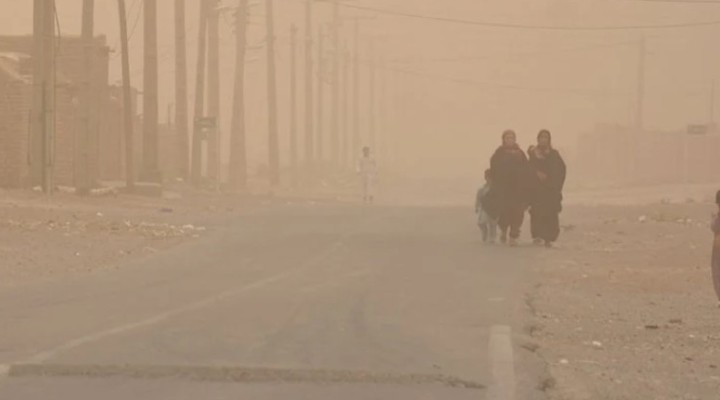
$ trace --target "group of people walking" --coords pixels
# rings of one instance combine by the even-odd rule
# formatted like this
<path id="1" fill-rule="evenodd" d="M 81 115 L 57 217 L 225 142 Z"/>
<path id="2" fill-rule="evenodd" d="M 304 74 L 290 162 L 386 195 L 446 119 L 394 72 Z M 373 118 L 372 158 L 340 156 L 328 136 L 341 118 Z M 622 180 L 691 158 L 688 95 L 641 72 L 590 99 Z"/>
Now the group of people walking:
<path id="1" fill-rule="evenodd" d="M 490 168 L 485 171 L 485 185 L 477 192 L 476 205 L 479 225 L 483 232 L 483 241 L 490 243 L 496 242 L 498 227 L 501 242 L 514 246 L 518 244 L 526 211 L 529 211 L 532 237 L 535 244 L 551 247 L 558 239 L 560 232 L 559 215 L 562 210 L 562 193 L 566 177 L 566 165 L 560 154 L 552 145 L 552 135 L 548 130 L 541 130 L 537 136 L 537 144 L 530 147 L 525 153 L 517 143 L 517 137 L 514 131 L 508 130 L 502 134 L 502 144 L 495 152 L 490 161 Z"/>

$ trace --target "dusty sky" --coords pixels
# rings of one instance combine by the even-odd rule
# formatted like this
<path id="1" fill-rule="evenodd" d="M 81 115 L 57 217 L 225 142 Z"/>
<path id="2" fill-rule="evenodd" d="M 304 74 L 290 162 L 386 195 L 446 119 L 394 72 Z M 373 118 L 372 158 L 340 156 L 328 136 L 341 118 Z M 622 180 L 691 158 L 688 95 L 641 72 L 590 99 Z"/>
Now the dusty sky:
<path id="1" fill-rule="evenodd" d="M 575 136 L 598 123 L 633 123 L 638 73 L 638 41 L 643 34 L 647 37 L 647 93 L 645 115 L 646 127 L 678 130 L 687 124 L 710 120 L 710 88 L 720 69 L 715 43 L 720 31 L 720 25 L 665 30 L 555 31 L 475 26 L 383 15 L 363 22 L 363 34 L 375 37 L 388 59 L 388 91 L 396 94 L 388 115 L 387 129 L 400 141 L 406 168 L 442 174 L 477 175 L 505 127 L 518 130 L 522 144 L 527 146 L 541 127 L 553 130 L 557 144 L 571 151 Z M 687 4 L 625 0 L 347 0 L 351 3 L 404 12 L 467 20 L 532 25 L 587 26 L 650 25 L 720 20 L 720 5 L 696 3 Z M 264 51 L 253 51 L 248 72 L 248 100 L 250 137 L 254 164 L 263 162 L 265 135 Z M 303 27 L 302 0 L 276 0 L 281 118 L 287 109 L 288 57 L 288 30 L 292 21 Z M 173 0 L 160 0 L 161 110 L 172 102 L 173 62 Z M 32 28 L 31 0 L 0 0 L 0 34 L 28 34 Z M 224 123 L 229 122 L 233 58 L 232 17 L 228 13 L 222 21 Z M 115 0 L 97 0 L 97 32 L 107 35 L 110 46 L 117 48 L 117 9 Z M 81 0 L 57 0 L 62 34 L 78 34 Z M 134 85 L 142 83 L 142 18 L 132 35 Z M 197 31 L 197 0 L 188 0 L 189 65 L 192 78 Z M 264 33 L 263 6 L 255 6 L 250 42 L 261 43 Z M 131 28 L 139 14 L 141 0 L 128 0 Z M 330 7 L 318 2 L 318 20 L 329 21 Z M 119 57 L 112 58 L 113 81 L 118 77 Z M 344 16 L 372 14 L 343 7 Z M 288 123 L 283 119 L 280 126 L 284 134 Z M 235 6 L 235 0 L 224 0 L 224 5 Z"/>

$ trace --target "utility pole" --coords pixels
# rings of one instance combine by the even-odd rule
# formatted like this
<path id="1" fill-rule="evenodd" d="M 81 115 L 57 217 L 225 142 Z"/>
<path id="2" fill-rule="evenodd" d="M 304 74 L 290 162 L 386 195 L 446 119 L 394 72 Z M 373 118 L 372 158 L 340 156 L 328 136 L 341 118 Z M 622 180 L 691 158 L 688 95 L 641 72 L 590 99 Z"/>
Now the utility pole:
<path id="1" fill-rule="evenodd" d="M 332 79 L 332 107 L 331 114 L 331 149 L 332 153 L 331 160 L 336 167 L 340 159 L 339 155 L 340 147 L 340 123 L 339 118 L 340 108 L 340 59 L 341 55 L 340 42 L 340 34 L 341 22 L 340 15 L 339 0 L 333 0 L 333 17 L 332 30 L 333 52 Z"/>
<path id="2" fill-rule="evenodd" d="M 53 194 L 53 171 L 55 119 L 55 0 L 34 0 L 33 45 L 33 111 L 32 119 L 33 129 L 30 157 L 32 185 L 39 185 L 45 194 Z"/>
<path id="3" fill-rule="evenodd" d="M 57 80 L 56 49 L 56 36 L 55 32 L 56 16 L 56 4 L 55 0 L 46 0 L 45 25 L 45 29 L 43 37 L 43 44 L 45 49 L 46 59 L 43 61 L 47 64 L 45 70 L 44 101 L 43 108 L 45 117 L 44 120 L 44 166 L 44 183 L 43 188 L 46 194 L 52 194 L 54 190 L 54 172 L 56 124 L 56 84 Z"/>
<path id="4" fill-rule="evenodd" d="M 390 133 L 388 132 L 387 121 L 387 68 L 384 48 L 381 49 L 378 61 L 379 72 L 378 81 L 378 96 L 377 107 L 378 117 L 377 134 L 379 137 L 379 145 L 378 154 L 385 160 L 385 164 L 390 159 L 389 154 Z"/>
<path id="5" fill-rule="evenodd" d="M 208 130 L 207 145 L 207 174 L 209 179 L 217 183 L 220 179 L 218 165 L 219 157 L 220 129 L 219 131 L 220 111 L 220 48 L 219 25 L 219 13 L 217 7 L 217 0 L 209 0 L 207 11 L 208 30 L 208 116 L 215 119 L 215 129 Z"/>
<path id="6" fill-rule="evenodd" d="M 646 39 L 644 34 L 638 44 L 638 54 L 639 58 L 638 67 L 638 75 L 637 79 L 638 83 L 636 111 L 636 119 L 635 123 L 637 132 L 638 134 L 642 133 L 644 126 L 644 112 L 646 69 Z"/>
<path id="7" fill-rule="evenodd" d="M 354 65 L 353 70 L 353 125 L 352 148 L 351 146 L 352 155 L 351 159 L 355 164 L 358 160 L 360 148 L 360 122 L 359 118 L 360 110 L 360 24 L 359 19 L 356 18 L 354 28 L 354 57 L 353 61 Z"/>
<path id="8" fill-rule="evenodd" d="M 324 92 L 324 79 L 325 71 L 324 48 L 324 34 L 322 26 L 319 26 L 318 31 L 318 57 L 317 61 L 318 65 L 317 70 L 317 117 L 316 140 L 317 149 L 316 152 L 316 157 L 318 162 L 322 163 L 324 156 Z"/>
<path id="9" fill-rule="evenodd" d="M 161 183 L 160 172 L 158 168 L 158 70 L 157 17 L 157 0 L 143 0 L 144 6 L 144 50 L 143 117 L 144 126 L 143 143 L 143 177 L 145 181 L 153 183 Z"/>
<path id="10" fill-rule="evenodd" d="M 175 119 L 176 133 L 179 138 L 179 164 L 180 177 L 186 181 L 189 177 L 189 140 L 188 117 L 187 57 L 186 22 L 186 0 L 175 0 L 175 55 L 176 59 L 175 80 Z"/>
<path id="11" fill-rule="evenodd" d="M 305 114 L 305 160 L 309 168 L 314 164 L 314 126 L 313 122 L 314 116 L 313 103 L 314 99 L 313 90 L 313 58 L 312 49 L 313 45 L 312 4 L 312 0 L 306 0 L 305 20 Z"/>
<path id="12" fill-rule="evenodd" d="M 248 0 L 239 0 L 238 9 L 236 15 L 236 52 L 235 69 L 234 100 L 233 104 L 230 158 L 229 183 L 231 189 L 243 193 L 247 191 L 247 163 L 245 129 L 244 91 L 245 89 L 244 78 L 245 72 L 246 38 L 248 14 Z"/>
<path id="13" fill-rule="evenodd" d="M 640 148 L 640 137 L 644 130 L 644 112 L 646 68 L 646 37 L 643 35 L 638 43 L 638 62 L 636 104 L 635 129 L 635 135 L 631 138 L 631 150 L 630 159 L 628 160 L 630 173 L 626 175 L 630 178 L 631 182 L 636 180 L 639 176 L 639 163 L 637 155 Z"/>
<path id="14" fill-rule="evenodd" d="M 293 176 L 293 184 L 297 183 L 298 154 L 297 131 L 297 36 L 298 28 L 293 24 L 291 27 L 291 34 L 290 81 L 290 130 L 289 134 L 290 148 L 290 165 Z"/>
<path id="15" fill-rule="evenodd" d="M 266 0 L 267 51 L 268 107 L 268 134 L 270 183 L 274 186 L 278 185 L 280 181 L 279 149 L 278 130 L 277 90 L 275 56 L 274 6 L 273 0 Z"/>
<path id="16" fill-rule="evenodd" d="M 348 160 L 350 160 L 349 153 L 352 141 L 349 126 L 349 110 L 348 105 L 349 101 L 350 75 L 350 59 L 348 47 L 345 45 L 342 55 L 342 90 L 341 121 L 341 126 L 340 130 L 341 134 L 341 148 L 340 163 L 343 167 L 348 165 Z"/>
<path id="17" fill-rule="evenodd" d="M 709 120 L 711 127 L 711 129 L 715 129 L 714 124 L 715 126 L 715 91 L 716 81 L 713 79 L 711 82 L 710 95 L 709 116 Z"/>
<path id="18" fill-rule="evenodd" d="M 44 71 L 46 54 L 43 40 L 45 29 L 46 0 L 34 0 L 33 5 L 33 92 L 31 120 L 32 132 L 30 147 L 29 158 L 31 169 L 31 179 L 30 183 L 31 187 L 39 186 L 43 186 L 44 156 L 43 146 L 44 128 L 44 111 L 43 106 L 45 98 L 45 90 L 46 80 Z"/>
<path id="19" fill-rule="evenodd" d="M 374 39 L 370 41 L 369 48 L 369 84 L 368 107 L 368 145 L 376 151 L 377 140 L 376 133 L 376 105 L 377 63 L 375 45 Z"/>
<path id="20" fill-rule="evenodd" d="M 77 131 L 76 136 L 75 169 L 75 189 L 77 195 L 88 195 L 91 188 L 90 137 L 95 128 L 94 73 L 93 67 L 94 55 L 94 0 L 83 0 L 82 7 L 82 24 L 81 33 L 83 44 L 83 81 L 81 97 L 82 117 L 82 128 Z"/>
<path id="21" fill-rule="evenodd" d="M 125 149 L 126 189 L 130 192 L 134 191 L 135 182 L 134 147 L 133 109 L 130 76 L 127 15 L 125 0 L 118 0 L 118 8 L 120 20 L 120 32 L 122 59 L 123 103 L 125 142 Z"/>
<path id="22" fill-rule="evenodd" d="M 191 164 L 191 178 L 193 185 L 198 186 L 201 182 L 202 146 L 203 139 L 202 136 L 203 132 L 199 122 L 204 117 L 205 109 L 205 79 L 206 67 L 207 45 L 207 26 L 208 0 L 200 0 L 200 4 L 198 38 L 198 45 L 194 112 L 192 145 Z"/>

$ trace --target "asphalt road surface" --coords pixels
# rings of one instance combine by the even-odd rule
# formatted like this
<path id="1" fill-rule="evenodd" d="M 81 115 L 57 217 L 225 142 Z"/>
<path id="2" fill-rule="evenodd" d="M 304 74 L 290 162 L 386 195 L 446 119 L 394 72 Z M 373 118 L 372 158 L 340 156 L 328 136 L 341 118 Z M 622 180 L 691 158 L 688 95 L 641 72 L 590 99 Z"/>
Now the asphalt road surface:
<path id="1" fill-rule="evenodd" d="M 49 282 L 0 291 L 0 399 L 26 400 L 47 399 L 430 399 L 524 399 L 523 378 L 537 373 L 518 356 L 517 343 L 524 324 L 523 295 L 532 281 L 527 272 L 539 249 L 481 246 L 471 210 L 448 207 L 376 207 L 299 205 L 270 209 L 229 221 L 205 238 L 118 269 L 63 282 Z"/>

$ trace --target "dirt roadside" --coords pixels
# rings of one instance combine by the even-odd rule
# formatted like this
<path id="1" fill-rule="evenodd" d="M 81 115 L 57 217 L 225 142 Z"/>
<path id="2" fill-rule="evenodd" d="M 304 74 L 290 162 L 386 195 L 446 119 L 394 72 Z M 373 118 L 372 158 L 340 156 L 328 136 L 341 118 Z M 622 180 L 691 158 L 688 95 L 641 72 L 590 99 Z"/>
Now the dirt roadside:
<path id="1" fill-rule="evenodd" d="M 110 194 L 103 196 L 79 197 L 72 194 L 57 193 L 50 197 L 27 191 L 0 191 L 0 286 L 20 285 L 32 281 L 63 278 L 117 268 L 125 261 L 160 251 L 207 234 L 230 217 L 250 212 L 267 202 L 261 199 L 240 199 L 225 195 L 178 190 L 169 192 L 162 198 Z"/>
<path id="2" fill-rule="evenodd" d="M 535 315 L 535 321 L 527 327 L 535 342 L 531 349 L 546 361 L 550 376 L 542 385 L 550 399 L 577 400 L 589 399 L 638 400 L 687 399 L 720 400 L 720 313 L 710 279 L 710 256 L 712 237 L 709 228 L 711 214 L 717 207 L 708 201 L 675 203 L 666 200 L 644 205 L 576 205 L 568 207 L 562 218 L 566 226 L 559 248 L 543 252 L 538 272 L 542 282 L 528 298 L 528 304 Z"/>

